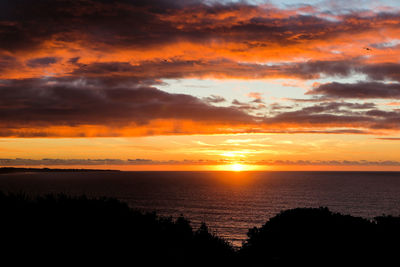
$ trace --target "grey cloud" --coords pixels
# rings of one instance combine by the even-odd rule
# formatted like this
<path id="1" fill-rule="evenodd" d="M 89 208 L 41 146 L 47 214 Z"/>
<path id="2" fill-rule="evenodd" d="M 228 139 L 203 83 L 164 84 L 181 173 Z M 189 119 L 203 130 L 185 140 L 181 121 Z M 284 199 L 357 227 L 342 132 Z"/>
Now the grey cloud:
<path id="1" fill-rule="evenodd" d="M 2 132 L 6 131 L 9 127 L 19 127 L 61 125 L 75 126 L 82 125 L 117 125 L 121 126 L 133 123 L 140 125 L 146 124 L 153 119 L 186 119 L 196 121 L 204 121 L 234 124 L 239 123 L 253 123 L 255 118 L 233 107 L 219 107 L 213 106 L 193 96 L 181 94 L 171 94 L 152 87 L 139 84 L 129 87 L 122 87 L 117 83 L 112 88 L 109 83 L 103 83 L 101 79 L 94 80 L 77 78 L 60 79 L 52 78 L 42 79 L 6 80 L 0 81 L 0 95 L 0 122 L 3 127 Z"/>
<path id="2" fill-rule="evenodd" d="M 203 98 L 204 101 L 210 103 L 221 103 L 226 101 L 226 99 L 221 96 L 217 95 L 211 95 L 211 96 Z"/>
<path id="3" fill-rule="evenodd" d="M 45 67 L 55 63 L 59 61 L 60 59 L 57 57 L 43 57 L 39 58 L 36 58 L 28 60 L 26 63 L 29 67 Z"/>
<path id="4" fill-rule="evenodd" d="M 313 15 L 295 14 L 283 17 L 268 16 L 277 10 L 263 8 L 241 1 L 237 3 L 232 2 L 222 4 L 217 2 L 203 1 L 168 1 L 164 0 L 138 1 L 119 0 L 115 1 L 93 0 L 80 1 L 66 0 L 40 0 L 34 1 L 23 0 L 19 1 L 0 1 L 0 48 L 6 51 L 33 50 L 48 40 L 68 42 L 83 40 L 89 45 L 99 45 L 119 47 L 142 47 L 157 46 L 182 40 L 198 43 L 205 43 L 212 40 L 239 41 L 251 48 L 255 46 L 262 47 L 274 44 L 283 46 L 316 40 L 326 40 L 345 34 L 357 33 L 383 27 L 398 27 L 399 14 L 394 13 L 379 13 L 366 16 L 356 11 L 337 16 L 338 20 L 334 21 Z M 233 16 L 223 19 L 219 16 L 232 12 Z M 255 14 L 249 18 L 245 16 L 241 20 L 242 14 Z M 187 20 L 187 16 L 197 19 Z M 260 16 L 261 12 L 266 16 Z"/>
<path id="5" fill-rule="evenodd" d="M 400 112 L 396 111 L 385 111 L 377 109 L 373 103 L 365 103 L 329 102 L 309 106 L 307 106 L 297 110 L 277 113 L 275 116 L 267 117 L 263 120 L 267 124 L 273 124 L 292 125 L 295 127 L 315 127 L 319 126 L 332 127 L 350 127 L 370 129 L 400 129 Z"/>
<path id="6" fill-rule="evenodd" d="M 323 95 L 328 97 L 339 98 L 368 99 L 400 99 L 400 84 L 398 83 L 367 82 L 347 83 L 343 83 L 333 82 L 331 83 L 323 84 L 309 92 L 306 94 L 314 94 Z"/>

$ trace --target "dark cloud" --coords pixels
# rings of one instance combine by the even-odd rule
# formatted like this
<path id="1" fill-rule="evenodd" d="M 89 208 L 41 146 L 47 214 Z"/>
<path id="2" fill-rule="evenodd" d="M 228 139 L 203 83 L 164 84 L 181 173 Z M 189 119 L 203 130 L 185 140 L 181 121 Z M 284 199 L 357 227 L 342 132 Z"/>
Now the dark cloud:
<path id="1" fill-rule="evenodd" d="M 263 109 L 266 107 L 263 101 L 254 101 L 254 100 L 247 103 L 238 101 L 237 99 L 234 99 L 232 102 L 233 107 L 235 107 L 248 113 L 257 112 L 256 115 L 260 116 L 265 115 L 262 113 L 262 109 Z"/>
<path id="2" fill-rule="evenodd" d="M 204 121 L 230 123 L 249 123 L 254 121 L 253 117 L 235 108 L 217 107 L 210 105 L 193 96 L 181 94 L 170 94 L 159 90 L 153 87 L 144 87 L 139 84 L 129 87 L 122 87 L 116 84 L 112 87 L 98 79 L 94 80 L 73 78 L 66 79 L 45 78 L 41 79 L 8 80 L 2 81 L 0 88 L 0 124 L 5 125 L 21 126 L 42 125 L 62 125 L 75 126 L 84 124 L 95 125 L 126 125 L 132 123 L 139 124 L 145 124 L 154 119 L 186 119 L 196 121 Z"/>
<path id="3" fill-rule="evenodd" d="M 351 126 L 349 127 L 338 127 L 342 129 L 322 129 L 324 130 L 312 129 L 315 128 L 319 128 L 317 127 L 311 127 L 307 128 L 305 124 L 301 124 L 301 121 L 300 124 L 296 127 L 303 126 L 303 129 L 298 129 L 289 127 L 286 129 L 282 127 L 274 128 L 270 129 L 260 130 L 255 129 L 251 132 L 256 133 L 264 133 L 285 134 L 370 134 L 372 133 L 369 129 L 364 130 L 351 128 Z M 334 128 L 336 127 L 331 127 Z"/>
<path id="4" fill-rule="evenodd" d="M 0 54 L 0 72 L 7 71 L 5 70 L 11 69 L 15 69 L 21 66 L 21 65 L 15 57 L 7 55 L 6 55 L 1 56 Z"/>
<path id="5" fill-rule="evenodd" d="M 279 112 L 274 116 L 265 118 L 264 122 L 268 124 L 273 124 L 284 125 L 288 127 L 316 127 L 320 126 L 327 127 L 351 127 L 369 129 L 400 129 L 400 112 L 394 111 L 384 111 L 376 109 L 374 104 L 370 103 L 358 104 L 360 103 L 332 102 L 328 102 L 305 107 L 294 111 Z"/>
<path id="6" fill-rule="evenodd" d="M 390 80 L 399 81 L 400 83 L 400 64 L 396 63 L 375 63 L 377 64 L 372 64 L 364 66 L 360 68 L 360 72 L 367 74 L 370 79 L 375 80 Z"/>
<path id="7" fill-rule="evenodd" d="M 241 102 L 236 99 L 235 98 L 232 102 L 232 105 L 242 106 L 243 105 L 247 105 L 247 103 L 245 103 Z"/>
<path id="8" fill-rule="evenodd" d="M 371 80 L 400 80 L 400 64 L 368 64 L 358 59 L 331 61 L 310 61 L 295 63 L 269 64 L 241 63 L 226 59 L 221 58 L 217 60 L 208 60 L 204 59 L 194 60 L 181 60 L 177 59 L 169 60 L 161 60 L 143 61 L 138 64 L 134 65 L 128 62 L 110 62 L 94 63 L 86 65 L 76 63 L 78 59 L 73 63 L 77 66 L 72 73 L 74 75 L 96 76 L 101 75 L 127 75 L 141 79 L 176 78 L 199 77 L 207 77 L 209 76 L 218 77 L 250 78 L 254 79 L 280 77 L 288 77 L 306 79 L 314 79 L 322 77 L 348 77 L 355 73 L 365 74 Z"/>
<path id="9" fill-rule="evenodd" d="M 79 1 L 69 0 L 39 0 L 35 1 L 25 0 L 19 1 L 0 1 L 0 48 L 11 51 L 34 49 L 45 41 L 50 40 L 72 42 L 77 40 L 86 41 L 88 45 L 104 45 L 137 47 L 156 46 L 181 40 L 185 40 L 198 43 L 206 43 L 214 40 L 239 41 L 249 48 L 269 46 L 275 44 L 284 46 L 317 40 L 325 40 L 339 36 L 345 33 L 349 34 L 361 32 L 383 27 L 397 27 L 399 23 L 395 23 L 399 18 L 397 13 L 381 13 L 363 17 L 357 13 L 343 14 L 337 22 L 317 16 L 296 14 L 291 13 L 284 16 L 275 16 L 279 12 L 285 14 L 285 10 L 261 8 L 244 2 L 219 4 L 207 4 L 203 1 L 168 1 L 164 0 L 138 1 L 119 0 L 115 1 L 97 0 L 83 0 Z"/>
<path id="10" fill-rule="evenodd" d="M 338 102 L 334 102 L 331 101 L 327 102 L 322 102 L 317 104 L 311 105 L 313 106 L 302 107 L 301 111 L 308 113 L 324 113 L 345 114 L 352 113 L 353 111 L 362 110 L 370 110 L 376 108 L 376 105 L 373 103 L 360 103 Z M 268 107 L 273 111 L 279 111 L 284 109 L 287 110 L 295 110 L 295 112 L 299 111 L 298 108 L 302 106 L 298 105 L 282 105 L 278 103 L 273 103 Z"/>
<path id="11" fill-rule="evenodd" d="M 68 61 L 66 62 L 73 64 L 78 64 L 78 62 L 80 58 L 81 57 L 75 57 L 68 59 Z"/>
<path id="12" fill-rule="evenodd" d="M 155 120 L 163 119 L 174 120 L 187 120 L 197 123 L 206 123 L 210 125 L 225 125 L 230 128 L 239 125 L 248 125 L 244 128 L 227 130 L 231 132 L 279 132 L 302 133 L 356 133 L 361 134 L 374 129 L 400 129 L 400 113 L 396 111 L 386 111 L 380 110 L 372 103 L 326 102 L 300 108 L 286 109 L 275 109 L 276 113 L 270 117 L 260 112 L 266 108 L 254 102 L 244 103 L 234 100 L 231 107 L 217 107 L 210 104 L 224 100 L 216 96 L 210 97 L 211 102 L 188 95 L 180 94 L 172 94 L 156 89 L 149 84 L 145 85 L 134 79 L 115 77 L 102 78 L 65 77 L 63 78 L 52 78 L 9 80 L 0 80 L 0 112 L 1 136 L 39 137 L 52 136 L 51 132 L 46 131 L 46 127 L 57 126 L 77 127 L 91 125 L 110 127 L 127 127 L 144 126 Z M 171 133 L 179 133 L 181 129 L 171 129 Z M 77 133 L 73 136 L 86 136 L 84 130 L 82 133 Z M 259 115 L 250 115 L 254 112 L 259 112 Z M 280 125 L 288 125 L 283 130 Z M 322 126 L 326 129 L 318 129 Z"/>
<path id="13" fill-rule="evenodd" d="M 84 0 L 80 1 L 68 0 L 61 0 L 57 1 L 47 0 L 29 1 L 31 0 L 23 0 L 21 1 L 1 1 L 0 6 L 0 17 L 2 21 L 0 25 L 0 35 L 1 43 L 0 47 L 9 51 L 15 51 L 23 49 L 34 49 L 45 41 L 52 39 L 61 41 L 72 42 L 77 40 L 90 39 L 98 42 L 109 43 L 117 36 L 122 36 L 121 40 L 141 42 L 144 43 L 144 33 L 145 28 L 150 27 L 160 30 L 165 30 L 169 27 L 164 27 L 157 19 L 157 14 L 168 6 L 173 6 L 172 2 L 162 1 L 149 1 L 147 4 L 142 1 L 98 1 Z M 154 4 L 152 11 L 147 10 Z M 147 36 L 151 39 L 151 35 Z"/>
<path id="14" fill-rule="evenodd" d="M 91 125 L 110 127 L 130 127 L 147 125 L 153 121 L 161 119 L 176 120 L 187 120 L 197 123 L 202 123 L 231 126 L 240 125 L 248 125 L 245 129 L 231 129 L 227 132 L 250 132 L 333 133 L 364 133 L 369 130 L 378 129 L 400 129 L 400 112 L 380 110 L 372 103 L 326 102 L 291 110 L 278 110 L 273 116 L 267 116 L 261 112 L 266 106 L 256 103 L 244 103 L 234 100 L 231 107 L 217 107 L 212 105 L 210 101 L 183 94 L 171 94 L 157 89 L 149 84 L 142 83 L 135 79 L 123 78 L 117 77 L 95 78 L 71 77 L 10 80 L 0 80 L 0 123 L 1 127 L 0 135 L 5 136 L 36 137 L 53 136 L 46 131 L 46 127 L 57 126 L 77 127 Z M 217 101 L 223 100 L 215 96 L 210 100 Z M 178 128 L 170 131 L 176 133 L 183 131 Z M 73 136 L 85 136 L 84 131 Z M 280 129 L 282 125 L 289 126 L 284 130 Z M 259 115 L 250 115 L 254 112 L 259 112 Z M 323 131 L 317 127 L 326 127 Z"/>
<path id="15" fill-rule="evenodd" d="M 356 68 L 361 62 L 357 59 L 351 59 L 349 60 L 339 60 L 329 61 L 313 60 L 305 62 L 291 64 L 287 64 L 283 70 L 287 75 L 291 75 L 301 77 L 308 79 L 319 78 L 320 75 L 333 76 L 346 77 L 350 75 L 354 72 Z"/>
<path id="16" fill-rule="evenodd" d="M 273 103 L 269 105 L 269 108 L 273 111 L 277 111 L 277 110 L 279 111 L 285 109 L 292 109 L 296 107 L 297 106 L 289 105 L 282 105 L 278 103 Z"/>
<path id="17" fill-rule="evenodd" d="M 282 71 L 286 72 L 287 74 L 310 79 L 318 77 L 321 75 L 330 76 L 348 77 L 355 73 L 365 74 L 370 81 L 396 81 L 400 82 L 400 64 L 396 63 L 368 63 L 359 58 L 353 58 L 355 59 L 331 61 L 310 61 L 302 63 L 292 64 L 288 64 L 287 68 L 282 68 Z"/>
<path id="18" fill-rule="evenodd" d="M 55 63 L 59 61 L 60 59 L 56 57 L 43 57 L 39 58 L 36 58 L 28 60 L 26 63 L 29 67 L 45 67 Z"/>
<path id="19" fill-rule="evenodd" d="M 340 98 L 374 99 L 374 98 L 393 99 L 400 99 L 400 84 L 396 83 L 369 82 L 345 83 L 331 82 L 333 83 L 322 84 L 308 93 L 309 94 L 315 94 L 327 96 L 329 97 Z"/>
<path id="20" fill-rule="evenodd" d="M 291 68 L 291 66 L 268 66 L 260 64 L 240 63 L 225 59 L 217 60 L 163 60 L 143 61 L 136 65 L 133 65 L 128 62 L 110 62 L 94 63 L 86 65 L 81 65 L 72 72 L 73 75 L 96 76 L 103 75 L 120 75 L 134 77 L 141 80 L 148 79 L 152 79 L 167 78 L 171 79 L 193 77 L 205 77 L 209 76 L 220 77 L 253 78 L 262 78 L 272 76 L 285 76 L 289 75 L 289 71 L 285 69 Z M 294 77 L 302 77 L 309 74 L 301 72 L 290 71 L 290 75 Z"/>
<path id="21" fill-rule="evenodd" d="M 340 98 L 366 99 L 371 98 L 400 98 L 400 87 L 398 83 L 385 83 L 386 80 L 400 81 L 400 63 L 368 63 L 368 58 L 360 56 L 341 60 L 314 60 L 319 57 L 305 54 L 304 58 L 315 58 L 305 62 L 293 62 L 262 64 L 273 54 L 285 55 L 288 51 L 296 55 L 306 50 L 319 55 L 325 53 L 319 44 L 365 32 L 398 28 L 400 22 L 398 13 L 365 13 L 354 11 L 337 15 L 335 19 L 289 10 L 253 5 L 242 1 L 225 3 L 198 1 L 136 0 L 59 0 L 15 1 L 0 1 L 0 72 L 18 70 L 22 65 L 40 69 L 23 71 L 13 79 L 5 74 L 0 82 L 0 135 L 11 136 L 17 128 L 19 136 L 43 136 L 52 135 L 43 131 L 27 131 L 31 127 L 97 125 L 115 127 L 130 125 L 145 125 L 157 119 L 185 120 L 230 125 L 246 124 L 251 128 L 242 131 L 263 132 L 285 131 L 278 127 L 284 124 L 294 128 L 289 132 L 363 133 L 372 129 L 399 129 L 399 111 L 381 111 L 372 103 L 355 103 L 331 102 Z M 286 77 L 308 79 L 324 77 L 348 77 L 355 73 L 365 74 L 369 80 L 352 84 L 340 83 L 321 84 L 308 93 L 315 97 L 293 107 L 271 106 L 272 114 L 265 114 L 266 107 L 260 95 L 253 94 L 252 102 L 244 103 L 234 100 L 231 107 L 219 107 L 212 105 L 226 100 L 222 97 L 214 95 L 201 99 L 188 95 L 167 93 L 155 88 L 164 79 L 227 77 L 252 79 Z M 144 54 L 150 48 L 159 48 L 180 42 L 182 54 L 170 56 L 167 50 L 174 50 L 175 46 L 169 47 L 156 56 Z M 59 77 L 21 79 L 26 75 L 36 77 L 49 73 L 41 73 L 40 68 L 52 66 Z M 246 62 L 241 59 L 251 55 L 252 48 L 261 55 Z M 118 55 L 110 62 L 106 62 L 114 52 Z M 288 50 L 277 53 L 277 47 Z M 315 129 L 322 125 L 331 129 Z M 204 53 L 198 47 L 210 49 Z M 119 51 L 131 51 L 125 55 Z M 266 57 L 263 51 L 270 51 Z"/>

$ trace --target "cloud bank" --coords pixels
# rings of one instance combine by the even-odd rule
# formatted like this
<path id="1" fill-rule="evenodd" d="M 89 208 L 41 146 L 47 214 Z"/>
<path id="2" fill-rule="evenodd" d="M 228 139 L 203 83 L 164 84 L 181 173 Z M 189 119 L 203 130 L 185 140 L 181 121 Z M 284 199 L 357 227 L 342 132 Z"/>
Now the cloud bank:
<path id="1" fill-rule="evenodd" d="M 111 165 L 109 166 L 118 165 L 133 165 L 131 166 L 140 165 L 225 165 L 231 163 L 231 161 L 222 159 L 220 160 L 183 160 L 179 161 L 177 160 L 159 161 L 148 159 L 129 159 L 125 160 L 119 159 L 56 159 L 52 158 L 38 159 L 27 159 L 18 158 L 14 159 L 0 159 L 0 165 L 3 166 L 75 166 L 83 165 L 81 166 Z M 358 160 L 360 161 L 352 160 L 330 160 L 320 161 L 298 160 L 293 161 L 289 160 L 260 160 L 262 161 L 250 162 L 242 162 L 240 163 L 264 166 L 292 166 L 290 165 L 299 166 L 400 166 L 400 161 L 378 161 Z"/>
<path id="2" fill-rule="evenodd" d="M 131 136 L 175 134 L 262 133 L 380 133 L 400 130 L 400 111 L 394 106 L 378 106 L 373 104 L 375 100 L 400 100 L 400 48 L 398 40 L 400 33 L 400 13 L 398 9 L 377 8 L 373 10 L 350 9 L 343 13 L 336 10 L 327 11 L 320 6 L 305 5 L 278 7 L 271 4 L 257 5 L 244 2 L 175 1 L 161 0 L 142 1 L 126 0 L 109 1 L 105 0 L 59 1 L 45 0 L 1 1 L 0 7 L 0 137 L 71 137 L 94 136 Z M 186 94 L 167 93 L 159 89 L 164 79 L 208 78 L 219 79 L 266 79 L 287 78 L 300 80 L 350 78 L 356 75 L 366 77 L 363 81 L 354 80 L 348 83 L 332 81 L 316 85 L 305 94 L 307 102 L 293 101 L 285 106 L 269 105 L 255 91 L 250 97 L 252 102 L 244 103 L 237 100 L 230 103 L 217 93 L 202 98 Z"/>

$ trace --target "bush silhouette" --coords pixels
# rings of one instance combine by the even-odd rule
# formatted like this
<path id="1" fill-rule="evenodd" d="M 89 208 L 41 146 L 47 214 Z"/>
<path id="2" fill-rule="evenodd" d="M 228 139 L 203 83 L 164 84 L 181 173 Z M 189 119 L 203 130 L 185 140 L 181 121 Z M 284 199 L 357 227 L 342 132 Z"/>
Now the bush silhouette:
<path id="1" fill-rule="evenodd" d="M 394 236 L 399 237 L 398 233 L 400 224 L 399 218 L 391 217 L 378 217 L 373 221 L 357 217 L 332 212 L 325 208 L 298 208 L 290 210 L 283 211 L 268 221 L 262 227 L 250 229 L 248 233 L 248 238 L 244 243 L 241 251 L 242 257 L 249 266 L 263 266 L 267 264 L 274 266 L 301 264 L 316 266 L 325 266 L 349 264 L 358 265 L 375 263 L 380 264 L 389 262 L 397 257 L 393 250 L 388 248 L 393 247 Z"/>
<path id="2" fill-rule="evenodd" d="M 230 244 L 212 233 L 204 222 L 197 230 L 193 230 L 189 221 L 182 216 L 175 219 L 158 216 L 154 213 L 145 213 L 129 208 L 127 204 L 112 198 L 104 198 L 90 199 L 84 196 L 74 197 L 61 194 L 41 196 L 33 198 L 23 194 L 5 194 L 0 192 L 1 236 L 2 247 L 1 254 L 3 262 L 10 259 L 15 266 L 23 263 L 47 265 L 77 264 L 124 266 L 286 266 L 300 265 L 315 266 L 352 265 L 357 266 L 374 264 L 378 266 L 387 265 L 397 258 L 400 236 L 400 217 L 382 215 L 371 220 L 332 212 L 325 208 L 300 208 L 283 211 L 267 221 L 263 226 L 249 229 L 248 237 L 240 250 L 234 250 Z"/>
<path id="3" fill-rule="evenodd" d="M 169 265 L 180 266 L 189 266 L 211 265 L 224 262 L 229 263 L 234 257 L 234 251 L 228 243 L 205 230 L 193 231 L 188 220 L 181 217 L 175 219 L 158 216 L 154 213 L 143 213 L 129 208 L 126 204 L 111 198 L 90 199 L 84 196 L 78 197 L 71 197 L 64 195 L 48 195 L 30 199 L 25 195 L 5 194 L 0 192 L 1 231 L 2 243 L 7 246 L 2 252 L 3 256 L 12 257 L 14 264 L 28 259 L 32 262 L 60 264 L 68 263 L 75 264 L 79 263 L 120 265 L 157 266 Z"/>

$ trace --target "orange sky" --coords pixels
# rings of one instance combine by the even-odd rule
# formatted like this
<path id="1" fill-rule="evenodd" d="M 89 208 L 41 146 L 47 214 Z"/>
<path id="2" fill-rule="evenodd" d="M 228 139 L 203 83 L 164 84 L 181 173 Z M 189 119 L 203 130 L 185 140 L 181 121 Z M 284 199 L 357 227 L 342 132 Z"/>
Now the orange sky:
<path id="1" fill-rule="evenodd" d="M 360 8 L 352 1 L 340 9 L 333 2 L 304 4 L 297 1 L 259 3 L 247 2 L 213 2 L 195 1 L 181 5 L 175 1 L 118 1 L 112 4 L 102 1 L 55 1 L 45 0 L 35 4 L 28 1 L 19 3 L 0 2 L 0 166 L 68 166 L 103 167 L 134 170 L 322 170 L 400 170 L 400 63 L 400 8 L 392 1 L 376 1 Z"/>

